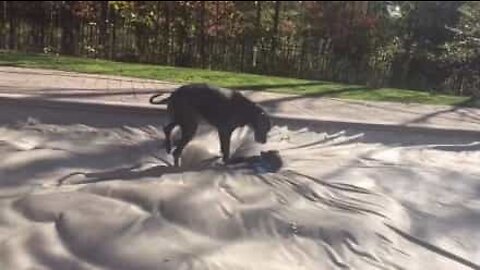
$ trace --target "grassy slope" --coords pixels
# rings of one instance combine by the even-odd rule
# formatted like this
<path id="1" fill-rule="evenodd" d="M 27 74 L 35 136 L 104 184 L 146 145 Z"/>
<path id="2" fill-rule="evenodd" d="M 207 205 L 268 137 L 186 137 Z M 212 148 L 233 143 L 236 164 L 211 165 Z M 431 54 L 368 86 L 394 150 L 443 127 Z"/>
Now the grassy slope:
<path id="1" fill-rule="evenodd" d="M 30 54 L 0 51 L 0 65 L 33 68 L 42 68 L 87 73 L 118 75 L 167 81 L 179 83 L 204 82 L 228 88 L 258 90 L 305 95 L 326 96 L 331 97 L 363 100 L 434 104 L 461 105 L 468 105 L 469 97 L 463 97 L 433 94 L 425 92 L 410 90 L 389 88 L 371 89 L 363 86 L 342 84 L 338 83 L 287 78 L 239 73 L 215 71 L 198 69 L 130 63 L 124 63 L 102 60 L 61 56 L 57 57 L 40 54 Z"/>

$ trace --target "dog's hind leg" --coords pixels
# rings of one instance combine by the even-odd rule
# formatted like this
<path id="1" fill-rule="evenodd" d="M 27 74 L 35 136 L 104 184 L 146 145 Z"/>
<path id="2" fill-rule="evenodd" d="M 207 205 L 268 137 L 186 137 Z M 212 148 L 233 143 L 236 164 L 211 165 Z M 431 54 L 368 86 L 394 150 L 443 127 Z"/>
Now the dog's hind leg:
<path id="1" fill-rule="evenodd" d="M 165 135 L 165 148 L 167 153 L 170 153 L 171 151 L 171 133 L 173 129 L 174 129 L 177 124 L 174 122 L 172 122 L 165 126 L 164 125 L 163 131 Z"/>
<path id="2" fill-rule="evenodd" d="M 177 168 L 180 165 L 179 162 L 182 152 L 185 147 L 193 138 L 197 130 L 198 124 L 197 122 L 193 121 L 192 121 L 187 124 L 180 124 L 182 136 L 174 151 L 173 150 L 174 164 Z"/>

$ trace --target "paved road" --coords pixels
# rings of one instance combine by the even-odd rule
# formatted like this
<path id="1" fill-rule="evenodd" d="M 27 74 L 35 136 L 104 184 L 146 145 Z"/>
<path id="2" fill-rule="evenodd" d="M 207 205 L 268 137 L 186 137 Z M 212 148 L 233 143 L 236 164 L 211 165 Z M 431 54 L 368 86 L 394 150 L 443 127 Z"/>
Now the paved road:
<path id="1" fill-rule="evenodd" d="M 308 119 L 312 119 L 335 122 L 375 124 L 459 130 L 480 131 L 480 109 L 445 106 L 438 106 L 414 104 L 404 104 L 381 102 L 370 102 L 324 98 L 315 98 L 264 92 L 244 91 L 251 99 L 262 104 L 269 112 L 279 115 L 285 115 Z M 169 92 L 179 85 L 160 81 L 102 75 L 92 75 L 50 70 L 17 68 L 13 67 L 0 67 L 0 98 L 39 98 L 47 100 L 56 100 L 94 103 L 99 104 L 123 105 L 129 107 L 153 108 L 148 103 L 148 97 L 152 94 L 160 91 Z"/>

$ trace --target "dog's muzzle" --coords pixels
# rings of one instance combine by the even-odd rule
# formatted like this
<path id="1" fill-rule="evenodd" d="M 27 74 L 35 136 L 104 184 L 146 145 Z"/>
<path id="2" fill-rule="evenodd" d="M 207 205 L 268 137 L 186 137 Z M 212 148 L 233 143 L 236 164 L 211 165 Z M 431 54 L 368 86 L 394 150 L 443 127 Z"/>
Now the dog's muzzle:
<path id="1" fill-rule="evenodd" d="M 265 144 L 267 141 L 267 140 L 266 136 L 255 136 L 255 141 L 259 143 Z"/>

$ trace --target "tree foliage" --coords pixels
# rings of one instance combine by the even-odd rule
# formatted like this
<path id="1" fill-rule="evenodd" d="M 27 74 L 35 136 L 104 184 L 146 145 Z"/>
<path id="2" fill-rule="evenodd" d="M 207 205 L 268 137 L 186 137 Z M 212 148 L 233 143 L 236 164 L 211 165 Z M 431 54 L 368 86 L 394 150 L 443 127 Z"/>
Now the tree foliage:
<path id="1" fill-rule="evenodd" d="M 104 58 L 126 61 L 133 61 L 249 72 L 367 84 L 371 86 L 392 86 L 454 93 L 465 95 L 479 95 L 480 46 L 480 3 L 472 1 L 223 1 L 2 1 L 0 48 Z"/>

